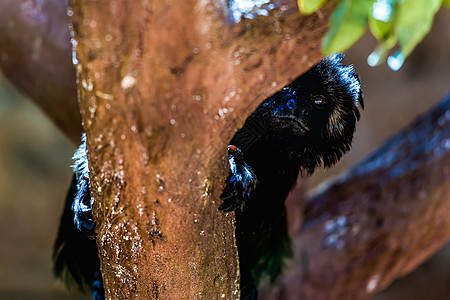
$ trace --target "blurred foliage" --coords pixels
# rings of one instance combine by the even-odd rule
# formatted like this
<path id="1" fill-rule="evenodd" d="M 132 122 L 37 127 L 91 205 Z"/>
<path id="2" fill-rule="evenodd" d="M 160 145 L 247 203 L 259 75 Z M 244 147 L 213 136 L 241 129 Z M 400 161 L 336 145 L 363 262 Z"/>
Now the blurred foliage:
<path id="1" fill-rule="evenodd" d="M 330 28 L 322 43 L 322 52 L 326 54 L 345 51 L 361 38 L 368 26 L 372 34 L 378 41 L 378 45 L 368 58 L 367 63 L 372 66 L 378 65 L 387 59 L 388 66 L 394 70 L 398 70 L 403 64 L 405 59 L 430 30 L 436 13 L 442 5 L 449 6 L 450 0 L 340 0 L 330 19 Z M 298 4 L 301 14 L 311 14 L 319 8 L 327 1 L 323 0 L 298 0 Z M 388 54 L 391 49 L 396 49 L 395 53 L 387 58 Z"/>
<path id="2" fill-rule="evenodd" d="M 372 4 L 373 0 L 342 0 L 336 8 L 330 18 L 330 28 L 323 41 L 322 50 L 326 55 L 336 52 L 341 52 L 347 49 L 360 39 L 365 32 L 368 21 L 368 12 Z"/>
<path id="3" fill-rule="evenodd" d="M 311 14 L 315 11 L 319 9 L 326 1 L 327 0 L 297 0 L 298 6 L 302 14 Z"/>

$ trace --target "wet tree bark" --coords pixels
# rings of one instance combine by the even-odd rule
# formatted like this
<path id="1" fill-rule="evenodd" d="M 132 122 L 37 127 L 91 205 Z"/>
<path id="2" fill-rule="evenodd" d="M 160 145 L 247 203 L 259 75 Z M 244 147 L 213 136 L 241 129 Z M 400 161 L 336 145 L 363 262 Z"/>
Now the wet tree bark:
<path id="1" fill-rule="evenodd" d="M 234 236 L 234 214 L 218 212 L 218 199 L 228 167 L 225 158 L 227 141 L 259 102 L 307 69 L 321 58 L 319 43 L 325 31 L 330 7 L 309 17 L 300 17 L 295 1 L 281 2 L 273 9 L 267 9 L 268 17 L 234 23 L 228 6 L 223 2 L 193 1 L 113 1 L 108 3 L 83 0 L 70 1 L 76 56 L 74 60 L 78 76 L 81 113 L 87 137 L 95 218 L 98 228 L 98 242 L 107 298 L 117 299 L 196 299 L 237 298 L 239 294 L 237 258 Z"/>
<path id="2" fill-rule="evenodd" d="M 107 297 L 115 299 L 139 298 L 148 299 L 233 299 L 238 297 L 238 267 L 234 240 L 233 215 L 217 212 L 218 199 L 228 167 L 225 158 L 227 142 L 249 113 L 266 97 L 300 74 L 321 58 L 320 45 L 332 7 L 328 6 L 309 17 L 299 16 L 295 1 L 281 1 L 263 17 L 234 23 L 226 2 L 190 1 L 145 1 L 137 2 L 72 0 L 69 12 L 73 25 L 73 41 L 82 116 L 87 135 L 99 245 Z M 296 246 L 294 261 L 275 288 L 263 290 L 262 296 L 283 299 L 347 299 L 364 299 L 396 278 L 407 273 L 447 241 L 449 237 L 449 189 L 448 102 L 444 112 L 431 114 L 395 138 L 386 146 L 307 202 L 303 218 L 301 203 L 305 193 L 301 188 L 289 198 L 289 219 Z M 51 35 L 55 28 L 64 28 L 66 6 L 55 0 L 31 1 L 19 6 L 18 1 L 1 0 L 0 21 L 0 66 L 5 75 L 31 97 L 73 141 L 78 141 L 81 130 L 75 99 L 76 81 L 70 59 L 71 50 L 68 33 Z M 431 136 L 435 136 L 431 148 L 424 148 Z"/>

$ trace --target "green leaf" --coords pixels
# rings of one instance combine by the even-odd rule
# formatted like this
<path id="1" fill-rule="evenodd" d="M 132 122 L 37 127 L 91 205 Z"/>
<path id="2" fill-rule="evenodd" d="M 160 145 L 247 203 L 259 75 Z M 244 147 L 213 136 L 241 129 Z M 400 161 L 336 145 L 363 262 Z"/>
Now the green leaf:
<path id="1" fill-rule="evenodd" d="M 398 70 L 402 65 L 405 59 L 430 30 L 436 13 L 442 5 L 450 6 L 450 0 L 341 0 L 330 18 L 330 28 L 322 43 L 322 52 L 326 55 L 331 53 L 344 51 L 350 47 L 363 35 L 368 23 L 371 32 L 378 41 L 378 45 L 368 58 L 368 64 L 373 66 L 385 61 L 389 51 L 398 45 L 400 49 L 386 59 L 388 64 L 393 70 Z M 297 0 L 302 12 L 312 12 L 323 4 L 321 0 Z"/>
<path id="2" fill-rule="evenodd" d="M 400 4 L 397 21 L 396 23 L 398 40 L 404 56 L 406 58 L 429 31 L 430 31 L 434 16 L 440 7 L 442 0 L 404 0 Z"/>
<path id="3" fill-rule="evenodd" d="M 311 14 L 323 6 L 323 4 L 328 0 L 297 0 L 298 5 L 299 9 L 302 14 L 307 15 Z"/>
<path id="4" fill-rule="evenodd" d="M 376 48 L 370 55 L 368 58 L 368 65 L 373 66 L 378 65 L 383 62 L 386 58 L 389 50 L 394 47 L 397 42 L 397 37 L 395 29 L 396 22 L 396 17 L 398 10 L 397 2 L 393 1 L 384 3 L 391 5 L 392 11 L 383 17 L 388 19 L 382 21 L 374 17 L 374 8 L 375 4 L 371 7 L 369 15 L 369 27 L 372 34 L 378 41 L 379 44 Z"/>
<path id="5" fill-rule="evenodd" d="M 344 51 L 354 44 L 364 33 L 367 26 L 369 13 L 373 0 L 342 0 L 330 18 L 330 28 L 323 41 L 322 48 L 323 53 L 327 55 L 333 53 Z"/>
<path id="6" fill-rule="evenodd" d="M 375 4 L 371 6 L 369 13 L 369 27 L 374 37 L 379 41 L 385 41 L 392 38 L 395 34 L 394 30 L 396 23 L 395 21 L 398 10 L 398 6 L 396 2 L 391 4 L 389 3 L 385 3 L 390 5 L 392 9 L 392 13 L 388 14 L 388 16 L 382 16 L 389 19 L 381 21 L 382 20 L 374 18 L 374 8 Z"/>

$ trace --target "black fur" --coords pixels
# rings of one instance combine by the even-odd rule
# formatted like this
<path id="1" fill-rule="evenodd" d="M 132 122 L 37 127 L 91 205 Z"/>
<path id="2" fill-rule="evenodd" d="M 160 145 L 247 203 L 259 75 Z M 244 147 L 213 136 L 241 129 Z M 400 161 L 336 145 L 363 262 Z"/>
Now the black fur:
<path id="1" fill-rule="evenodd" d="M 92 209 L 93 199 L 90 194 L 89 183 L 89 168 L 86 147 L 86 135 L 82 134 L 82 143 L 73 156 L 74 162 L 72 166 L 74 174 L 70 188 L 67 197 L 57 239 L 55 243 L 53 258 L 54 262 L 54 270 L 55 276 L 64 280 L 69 287 L 76 285 L 83 293 L 91 292 L 95 300 L 100 300 L 104 299 L 104 293 L 102 277 L 100 270 L 100 264 L 96 242 L 95 224 L 92 217 Z"/>
<path id="2" fill-rule="evenodd" d="M 81 291 L 85 293 L 92 293 L 95 300 L 100 300 L 104 299 L 103 284 L 100 269 L 100 264 L 96 242 L 92 237 L 92 233 L 87 234 L 79 230 L 74 223 L 74 213 L 72 209 L 73 202 L 78 192 L 76 176 L 74 174 L 71 185 L 68 193 L 64 210 L 61 220 L 58 236 L 55 244 L 53 257 L 54 263 L 54 272 L 55 276 L 64 280 L 69 287 L 75 286 Z M 84 197 L 90 197 L 88 189 Z"/>

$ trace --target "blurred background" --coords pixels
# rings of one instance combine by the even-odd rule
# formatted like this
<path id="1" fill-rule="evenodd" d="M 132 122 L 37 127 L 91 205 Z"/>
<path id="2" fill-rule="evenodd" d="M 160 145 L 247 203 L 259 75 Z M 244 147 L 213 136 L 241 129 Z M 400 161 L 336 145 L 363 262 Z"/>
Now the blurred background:
<path id="1" fill-rule="evenodd" d="M 71 179 L 71 156 L 76 145 L 71 144 L 31 101 L 9 84 L 0 73 L 0 299 L 86 299 L 80 295 L 70 296 L 62 284 L 53 280 L 51 257 L 65 198 Z M 328 178 L 338 174 L 356 163 L 423 112 L 440 102 L 450 90 L 450 9 L 442 9 L 437 15 L 431 32 L 406 61 L 404 66 L 396 73 L 384 65 L 372 69 L 365 61 L 377 42 L 368 34 L 347 53 L 345 63 L 353 63 L 362 80 L 365 99 L 365 109 L 358 127 L 352 151 L 333 169 L 317 172 L 309 181 L 309 186 L 313 188 Z M 450 243 L 409 275 L 393 283 L 390 287 L 374 296 L 371 300 L 417 300 L 421 299 L 434 300 L 450 299 Z"/>

